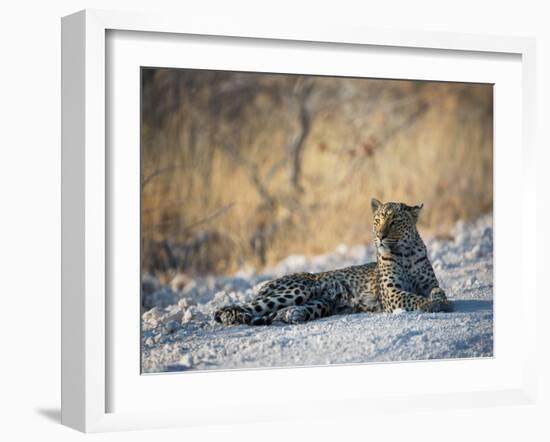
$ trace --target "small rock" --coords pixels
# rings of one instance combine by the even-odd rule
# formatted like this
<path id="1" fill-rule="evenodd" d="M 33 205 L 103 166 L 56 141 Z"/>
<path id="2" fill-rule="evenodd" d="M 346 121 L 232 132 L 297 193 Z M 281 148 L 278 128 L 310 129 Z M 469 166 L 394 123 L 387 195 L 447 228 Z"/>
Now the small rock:
<path id="1" fill-rule="evenodd" d="M 142 319 L 146 328 L 153 328 L 157 326 L 161 318 L 164 313 L 164 310 L 158 307 L 155 307 L 151 309 L 142 314 Z"/>
<path id="2" fill-rule="evenodd" d="M 441 270 L 443 268 L 443 264 L 441 260 L 438 259 L 433 262 L 433 268 L 437 270 Z"/>
<path id="3" fill-rule="evenodd" d="M 192 320 L 193 318 L 193 314 L 191 310 L 192 309 L 188 309 L 184 314 L 182 318 L 182 322 L 188 322 Z"/>
<path id="4" fill-rule="evenodd" d="M 182 321 L 184 323 L 191 321 L 191 320 L 196 321 L 205 321 L 207 318 L 207 316 L 201 312 L 200 312 L 196 306 L 190 306 L 186 311 L 183 316 Z"/>
<path id="5" fill-rule="evenodd" d="M 180 306 L 173 306 L 173 308 L 166 314 L 162 317 L 162 322 L 168 323 L 171 322 L 178 321 L 176 322 L 181 322 L 183 314 L 183 311 L 178 307 Z"/>
<path id="6" fill-rule="evenodd" d="M 476 244 L 471 250 L 465 253 L 465 257 L 470 260 L 475 259 L 476 259 L 482 256 L 482 253 L 481 248 L 479 244 Z"/>
<path id="7" fill-rule="evenodd" d="M 180 358 L 179 363 L 180 364 L 187 367 L 192 367 L 193 365 L 193 358 L 191 354 L 185 354 Z"/>
<path id="8" fill-rule="evenodd" d="M 185 297 L 178 301 L 178 306 L 181 311 L 184 311 L 189 307 L 196 304 L 194 301 Z"/>
<path id="9" fill-rule="evenodd" d="M 160 344 L 164 344 L 168 342 L 169 342 L 170 339 L 169 336 L 165 335 L 161 335 L 159 341 Z"/>
<path id="10" fill-rule="evenodd" d="M 234 302 L 242 302 L 244 301 L 242 293 L 237 291 L 233 291 L 228 294 L 229 299 Z"/>
<path id="11" fill-rule="evenodd" d="M 178 322 L 174 320 L 173 320 L 169 322 L 165 325 L 165 326 L 167 333 L 172 333 L 180 328 L 181 324 Z"/>
<path id="12" fill-rule="evenodd" d="M 223 304 L 227 303 L 230 299 L 228 295 L 225 291 L 219 291 L 214 295 L 213 302 L 216 303 Z"/>

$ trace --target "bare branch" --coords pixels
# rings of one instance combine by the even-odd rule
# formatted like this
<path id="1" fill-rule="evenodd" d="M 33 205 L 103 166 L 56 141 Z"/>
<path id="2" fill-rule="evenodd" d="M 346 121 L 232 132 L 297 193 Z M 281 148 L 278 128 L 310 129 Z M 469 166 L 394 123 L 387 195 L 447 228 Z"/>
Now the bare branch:
<path id="1" fill-rule="evenodd" d="M 248 173 L 249 177 L 251 181 L 254 185 L 259 195 L 265 203 L 269 206 L 273 206 L 275 203 L 275 199 L 268 190 L 265 186 L 261 178 L 260 174 L 258 170 L 258 165 L 250 161 L 245 158 L 235 149 L 225 144 L 224 150 L 228 153 L 232 160 L 241 165 L 245 167 Z"/>
<path id="2" fill-rule="evenodd" d="M 232 203 L 226 205 L 216 210 L 199 220 L 189 225 L 184 227 L 184 231 L 190 230 L 198 226 L 209 222 L 223 215 L 235 205 L 233 201 Z"/>
<path id="3" fill-rule="evenodd" d="M 302 169 L 302 155 L 305 142 L 311 128 L 312 112 L 309 105 L 309 101 L 315 84 L 309 79 L 300 79 L 303 81 L 298 81 L 295 87 L 294 94 L 297 101 L 299 126 L 299 132 L 290 147 L 291 169 L 291 183 L 294 189 L 298 191 L 303 190 L 300 184 L 301 173 Z"/>
<path id="4" fill-rule="evenodd" d="M 185 165 L 172 165 L 174 166 L 170 166 L 163 168 L 159 169 L 153 172 L 141 180 L 141 186 L 142 192 L 144 188 L 152 179 L 165 173 L 172 172 L 178 169 L 182 169 L 185 168 Z"/>
<path id="5" fill-rule="evenodd" d="M 217 209 L 204 217 L 184 227 L 180 230 L 184 233 L 186 233 L 200 225 L 207 223 L 223 215 L 236 204 L 233 202 L 222 207 Z M 180 220 L 176 220 L 167 220 L 163 221 L 151 226 L 147 230 L 151 230 L 159 228 L 163 228 L 172 225 Z"/>

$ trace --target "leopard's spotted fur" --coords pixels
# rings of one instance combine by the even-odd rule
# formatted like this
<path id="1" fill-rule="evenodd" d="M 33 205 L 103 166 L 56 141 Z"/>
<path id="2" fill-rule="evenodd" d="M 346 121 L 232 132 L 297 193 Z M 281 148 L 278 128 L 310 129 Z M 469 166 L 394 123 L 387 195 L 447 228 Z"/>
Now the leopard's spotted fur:
<path id="1" fill-rule="evenodd" d="M 214 314 L 215 320 L 224 324 L 240 324 L 263 325 L 278 321 L 290 323 L 299 323 L 339 313 L 362 312 L 426 311 L 431 312 L 451 310 L 451 305 L 440 287 L 427 255 L 426 248 L 416 228 L 416 223 L 422 206 L 411 206 L 401 203 L 382 203 L 373 198 L 371 204 L 374 215 L 373 230 L 377 252 L 377 262 L 319 273 L 296 273 L 273 280 L 265 284 L 249 304 L 225 306 Z"/>

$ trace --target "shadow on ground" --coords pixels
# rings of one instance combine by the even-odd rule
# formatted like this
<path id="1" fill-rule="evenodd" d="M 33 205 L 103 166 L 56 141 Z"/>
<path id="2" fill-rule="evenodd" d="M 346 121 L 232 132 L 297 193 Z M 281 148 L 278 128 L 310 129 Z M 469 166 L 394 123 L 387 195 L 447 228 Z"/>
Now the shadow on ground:
<path id="1" fill-rule="evenodd" d="M 35 412 L 39 415 L 52 422 L 57 423 L 61 423 L 61 410 L 58 408 L 38 408 L 40 409 L 35 409 Z"/>
<path id="2" fill-rule="evenodd" d="M 459 313 L 486 312 L 491 312 L 493 309 L 493 300 L 457 300 L 453 301 L 454 311 Z"/>

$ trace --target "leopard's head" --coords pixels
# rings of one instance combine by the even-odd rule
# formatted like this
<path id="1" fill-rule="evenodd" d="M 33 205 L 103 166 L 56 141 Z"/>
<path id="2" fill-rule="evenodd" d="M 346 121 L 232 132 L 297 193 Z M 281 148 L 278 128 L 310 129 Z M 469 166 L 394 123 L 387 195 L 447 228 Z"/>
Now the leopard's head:
<path id="1" fill-rule="evenodd" d="M 411 234 L 416 233 L 416 224 L 423 205 L 409 206 L 403 203 L 395 203 L 393 202 L 383 203 L 374 198 L 371 201 L 371 207 L 374 215 L 373 230 L 374 240 L 378 253 L 385 255 L 390 254 L 393 247 L 401 241 L 410 238 Z"/>

